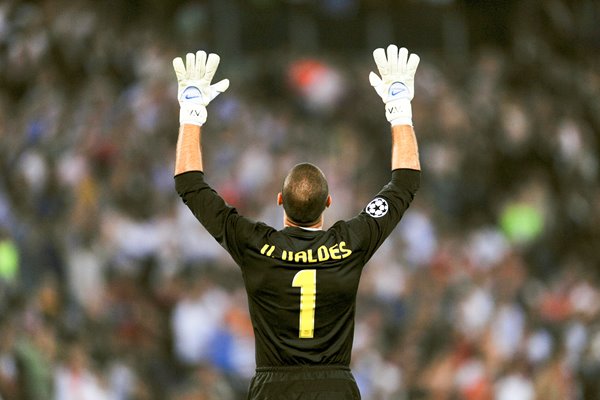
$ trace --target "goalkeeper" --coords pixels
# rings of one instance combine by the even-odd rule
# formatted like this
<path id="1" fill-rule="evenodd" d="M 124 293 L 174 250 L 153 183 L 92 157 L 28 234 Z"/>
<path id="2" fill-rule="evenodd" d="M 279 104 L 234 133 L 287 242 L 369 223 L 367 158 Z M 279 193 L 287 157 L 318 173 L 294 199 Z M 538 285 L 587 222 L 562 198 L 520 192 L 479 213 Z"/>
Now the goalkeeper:
<path id="1" fill-rule="evenodd" d="M 320 169 L 309 163 L 298 164 L 291 169 L 285 178 L 276 202 L 283 207 L 283 229 L 279 230 L 240 215 L 219 196 L 205 181 L 201 142 L 202 126 L 207 120 L 206 106 L 229 86 L 228 80 L 210 84 L 219 64 L 219 56 L 200 51 L 195 54 L 187 54 L 186 59 L 176 58 L 173 63 L 179 85 L 180 123 L 175 165 L 175 186 L 181 198 L 207 230 L 229 253 L 241 270 L 248 298 L 256 345 L 256 373 L 250 385 L 248 399 L 326 399 L 331 400 L 360 399 L 360 393 L 349 367 L 352 347 L 357 288 L 363 267 L 395 227 L 412 200 L 419 186 L 420 170 L 417 141 L 412 124 L 411 100 L 414 94 L 414 77 L 419 61 L 418 56 L 391 44 L 387 49 L 376 49 L 373 54 L 379 74 L 370 73 L 369 81 L 385 104 L 385 114 L 391 125 L 391 179 L 357 216 L 323 229 L 323 213 L 331 203 L 327 181 Z"/>

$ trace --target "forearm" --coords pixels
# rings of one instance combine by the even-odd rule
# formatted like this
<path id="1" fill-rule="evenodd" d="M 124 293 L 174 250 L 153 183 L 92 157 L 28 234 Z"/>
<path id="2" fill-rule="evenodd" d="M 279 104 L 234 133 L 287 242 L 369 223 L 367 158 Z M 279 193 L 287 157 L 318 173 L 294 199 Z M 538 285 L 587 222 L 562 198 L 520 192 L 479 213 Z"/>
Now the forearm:
<path id="1" fill-rule="evenodd" d="M 179 133 L 176 148 L 175 170 L 173 175 L 177 175 L 185 172 L 194 171 L 203 171 L 201 140 L 201 127 L 196 125 L 188 124 L 180 124 Z"/>
<path id="2" fill-rule="evenodd" d="M 396 125 L 391 127 L 392 143 L 391 169 L 393 170 L 403 168 L 417 170 L 421 171 L 420 164 L 417 139 L 413 127 L 409 125 Z"/>

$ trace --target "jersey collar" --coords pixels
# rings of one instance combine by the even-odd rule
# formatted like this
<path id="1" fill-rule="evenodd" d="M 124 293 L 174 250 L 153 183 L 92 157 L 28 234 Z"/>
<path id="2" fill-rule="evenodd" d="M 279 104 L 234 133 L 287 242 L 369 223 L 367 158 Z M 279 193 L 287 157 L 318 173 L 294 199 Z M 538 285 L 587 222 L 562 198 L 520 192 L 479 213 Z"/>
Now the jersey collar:
<path id="1" fill-rule="evenodd" d="M 320 228 L 315 228 L 305 227 L 301 227 L 299 226 L 298 228 L 302 229 L 302 230 L 314 232 L 315 231 L 321 231 L 324 229 Z"/>

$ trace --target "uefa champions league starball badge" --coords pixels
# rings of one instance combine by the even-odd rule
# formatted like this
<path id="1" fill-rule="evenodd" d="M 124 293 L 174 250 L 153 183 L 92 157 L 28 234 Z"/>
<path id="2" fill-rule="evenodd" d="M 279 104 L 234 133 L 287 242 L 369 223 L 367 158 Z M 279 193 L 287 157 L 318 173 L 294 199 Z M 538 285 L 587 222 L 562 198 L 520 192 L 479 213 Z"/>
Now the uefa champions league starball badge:
<path id="1" fill-rule="evenodd" d="M 382 198 L 375 198 L 366 206 L 365 210 L 371 217 L 378 218 L 384 216 L 388 211 L 388 204 L 386 200 Z"/>

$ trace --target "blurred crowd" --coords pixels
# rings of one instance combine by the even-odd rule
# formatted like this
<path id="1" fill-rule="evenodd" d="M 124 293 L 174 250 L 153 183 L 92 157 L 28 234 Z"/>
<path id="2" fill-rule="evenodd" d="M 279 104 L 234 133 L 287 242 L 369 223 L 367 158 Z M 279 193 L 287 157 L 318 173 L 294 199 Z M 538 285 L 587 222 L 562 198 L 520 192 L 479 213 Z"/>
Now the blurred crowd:
<path id="1" fill-rule="evenodd" d="M 140 2 L 47 1 L 37 2 L 10 0 L 0 3 L 0 367 L 0 400 L 240 400 L 254 371 L 253 338 L 240 271 L 177 198 L 172 175 L 179 117 L 172 57 L 210 46 L 188 23 L 202 21 L 176 9 L 162 18 L 168 2 L 153 1 L 154 13 L 134 16 Z M 360 285 L 352 368 L 365 400 L 460 399 L 600 399 L 600 159 L 600 8 L 595 2 L 524 1 L 511 21 L 510 40 L 501 46 L 480 45 L 449 58 L 447 50 L 410 48 L 421 56 L 413 102 L 414 124 L 419 140 L 423 172 L 420 192 L 399 226 L 366 268 Z M 283 215 L 275 200 L 286 171 L 297 162 L 308 161 L 319 165 L 329 179 L 333 205 L 326 213 L 326 225 L 356 215 L 389 178 L 389 129 L 380 100 L 368 83 L 372 49 L 341 54 L 329 49 L 302 54 L 291 49 L 267 48 L 261 52 L 224 56 L 216 79 L 229 78 L 232 86 L 209 106 L 203 141 L 206 180 L 243 214 L 279 227 Z"/>

